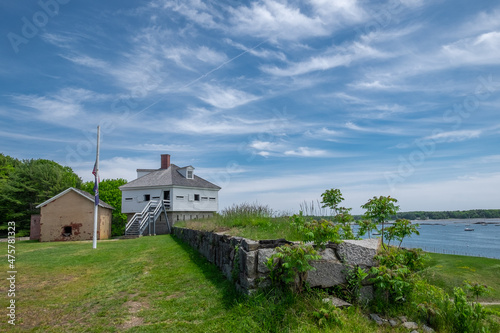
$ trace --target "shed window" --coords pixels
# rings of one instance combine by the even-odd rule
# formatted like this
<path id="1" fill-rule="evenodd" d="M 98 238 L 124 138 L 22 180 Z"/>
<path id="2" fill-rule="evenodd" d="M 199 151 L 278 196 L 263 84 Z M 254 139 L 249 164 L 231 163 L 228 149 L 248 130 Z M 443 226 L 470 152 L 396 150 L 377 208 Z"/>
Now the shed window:
<path id="1" fill-rule="evenodd" d="M 144 201 L 150 201 L 150 194 L 144 194 Z"/>
<path id="2" fill-rule="evenodd" d="M 63 229 L 63 236 L 71 236 L 72 234 L 72 227 L 70 226 L 65 226 Z"/>

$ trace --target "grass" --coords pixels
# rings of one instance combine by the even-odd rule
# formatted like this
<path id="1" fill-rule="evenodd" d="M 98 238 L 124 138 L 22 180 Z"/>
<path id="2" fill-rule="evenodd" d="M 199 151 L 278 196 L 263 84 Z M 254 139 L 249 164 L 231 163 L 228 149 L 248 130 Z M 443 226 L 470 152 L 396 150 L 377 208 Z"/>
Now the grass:
<path id="1" fill-rule="evenodd" d="M 238 332 L 358 332 L 393 332 L 387 328 L 379 328 L 358 309 L 342 311 L 339 315 L 345 324 L 342 328 L 329 323 L 326 327 L 318 327 L 318 320 L 312 313 L 322 308 L 329 309 L 321 300 L 322 294 L 312 293 L 302 297 L 258 294 L 252 297 L 246 297 L 237 293 L 231 283 L 225 279 L 220 271 L 188 246 L 168 235 L 127 240 L 98 241 L 97 249 L 92 249 L 91 242 L 66 242 L 42 243 L 25 241 L 16 243 L 16 326 L 7 325 L 5 317 L 0 323 L 0 331 L 59 332 Z M 5 312 L 8 300 L 5 296 L 0 299 L 0 306 Z M 1 247 L 6 251 L 6 243 L 0 243 Z M 1 294 L 6 295 L 5 283 Z"/>
<path id="2" fill-rule="evenodd" d="M 338 312 L 321 301 L 325 292 L 313 291 L 300 295 L 280 294 L 275 291 L 260 292 L 250 297 L 239 294 L 231 283 L 225 279 L 220 271 L 188 246 L 169 235 L 126 240 L 100 241 L 96 250 L 92 249 L 91 242 L 57 242 L 53 243 L 21 242 L 16 243 L 16 310 L 17 326 L 11 327 L 5 320 L 0 322 L 0 331 L 63 332 L 318 332 L 407 332 L 402 328 L 379 327 L 366 317 L 365 309 L 356 306 Z M 289 240 L 301 239 L 285 216 L 276 216 L 269 208 L 256 205 L 234 206 L 211 220 L 189 221 L 177 226 L 214 231 L 225 231 L 233 235 L 256 239 L 285 238 Z M 430 254 L 430 260 L 423 274 L 426 279 L 450 293 L 454 286 L 461 286 L 464 280 L 488 285 L 493 292 L 480 300 L 484 302 L 500 302 L 500 260 L 437 254 Z M 0 308 L 7 310 L 8 297 L 1 297 Z M 322 325 L 315 312 L 322 313 L 323 318 L 331 318 Z M 489 310 L 499 312 L 500 305 L 489 305 Z M 498 328 L 500 317 L 492 316 Z M 7 243 L 0 243 L 1 247 L 7 252 Z M 343 325 L 336 324 L 332 318 L 337 318 Z M 4 283 L 1 292 L 7 294 Z"/>
<path id="3" fill-rule="evenodd" d="M 487 285 L 490 293 L 478 299 L 483 302 L 500 302 L 500 260 L 486 258 L 429 253 L 430 259 L 428 263 L 428 268 L 425 272 L 426 279 L 433 284 L 442 288 L 446 291 L 451 294 L 454 286 L 461 286 L 465 280 L 482 284 Z"/>
<path id="4" fill-rule="evenodd" d="M 223 232 L 235 236 L 243 237 L 256 240 L 284 238 L 291 241 L 300 240 L 301 236 L 297 233 L 295 229 L 290 226 L 289 217 L 264 217 L 249 219 L 243 222 L 235 225 L 231 223 L 226 223 L 225 220 L 220 217 L 215 217 L 215 218 L 199 220 L 185 221 L 176 223 L 176 226 L 185 228 L 208 231 Z"/>

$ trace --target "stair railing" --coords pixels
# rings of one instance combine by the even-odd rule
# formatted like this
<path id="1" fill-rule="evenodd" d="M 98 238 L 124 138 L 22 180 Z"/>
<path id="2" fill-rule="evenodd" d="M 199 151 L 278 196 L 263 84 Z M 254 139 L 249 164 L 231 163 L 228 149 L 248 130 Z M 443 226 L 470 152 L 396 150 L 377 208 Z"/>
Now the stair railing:
<path id="1" fill-rule="evenodd" d="M 131 220 L 126 224 L 125 231 L 125 235 L 135 223 L 139 223 L 138 230 L 138 235 L 142 235 L 146 227 L 150 227 L 150 223 L 153 223 L 153 234 L 155 234 L 155 226 L 156 222 L 163 212 L 165 216 L 169 233 L 171 232 L 171 228 L 168 220 L 167 213 L 167 205 L 170 209 L 170 200 L 160 200 L 156 201 L 149 201 L 148 203 L 140 213 L 135 213 Z M 151 209 L 154 208 L 154 210 Z"/>

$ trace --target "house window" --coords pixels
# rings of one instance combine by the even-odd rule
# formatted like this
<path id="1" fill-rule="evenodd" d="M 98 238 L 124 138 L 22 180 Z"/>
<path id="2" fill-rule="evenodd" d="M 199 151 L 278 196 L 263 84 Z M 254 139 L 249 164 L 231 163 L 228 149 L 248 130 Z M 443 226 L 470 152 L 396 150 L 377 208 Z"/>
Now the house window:
<path id="1" fill-rule="evenodd" d="M 177 217 L 177 221 L 181 220 L 180 219 L 178 214 Z"/>
<path id="2" fill-rule="evenodd" d="M 176 196 L 176 199 L 179 200 L 183 200 L 184 198 L 184 196 Z"/>
<path id="3" fill-rule="evenodd" d="M 144 197 L 144 201 L 150 201 L 150 194 L 145 194 Z"/>
<path id="4" fill-rule="evenodd" d="M 189 179 L 193 179 L 193 170 L 187 170 L 187 178 Z"/>
<path id="5" fill-rule="evenodd" d="M 202 202 L 203 201 L 207 201 L 208 199 L 208 197 L 201 197 Z"/>
<path id="6" fill-rule="evenodd" d="M 127 201 L 133 200 L 133 198 L 125 198 L 126 202 Z"/>
<path id="7" fill-rule="evenodd" d="M 72 227 L 70 226 L 65 226 L 63 229 L 63 236 L 66 236 L 67 237 L 72 235 Z"/>
<path id="8" fill-rule="evenodd" d="M 209 199 L 210 201 L 214 201 L 217 199 L 214 197 L 210 197 Z"/>
<path id="9" fill-rule="evenodd" d="M 194 194 L 194 201 L 200 201 L 200 195 L 198 194 Z"/>

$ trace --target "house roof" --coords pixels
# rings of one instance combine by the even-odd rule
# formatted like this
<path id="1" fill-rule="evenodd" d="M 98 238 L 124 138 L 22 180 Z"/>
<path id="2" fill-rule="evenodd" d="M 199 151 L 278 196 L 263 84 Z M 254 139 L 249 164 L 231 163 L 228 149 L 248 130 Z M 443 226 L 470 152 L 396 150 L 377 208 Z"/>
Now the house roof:
<path id="1" fill-rule="evenodd" d="M 71 191 L 73 191 L 82 196 L 88 199 L 93 202 L 95 201 L 94 195 L 91 194 L 85 191 L 71 187 L 44 202 L 35 207 L 39 208 L 46 205 L 51 202 L 61 197 L 67 193 Z M 111 209 L 114 210 L 115 208 L 99 199 L 99 206 L 105 208 Z"/>
<path id="2" fill-rule="evenodd" d="M 158 169 L 151 172 L 126 184 L 119 187 L 122 190 L 145 187 L 170 186 L 180 186 L 201 188 L 214 189 L 221 189 L 220 187 L 202 178 L 195 175 L 190 179 L 185 178 L 179 171 L 181 169 L 185 169 L 179 167 L 174 164 L 172 164 L 166 169 Z"/>

